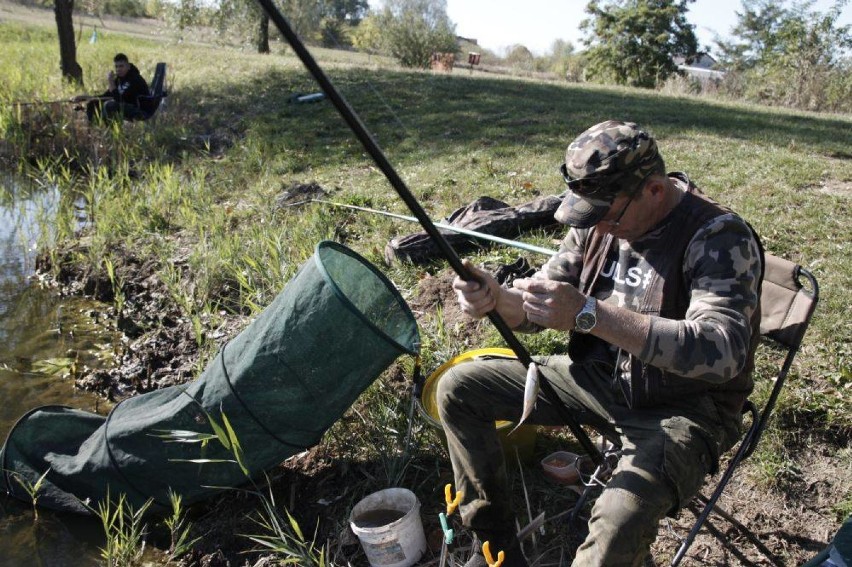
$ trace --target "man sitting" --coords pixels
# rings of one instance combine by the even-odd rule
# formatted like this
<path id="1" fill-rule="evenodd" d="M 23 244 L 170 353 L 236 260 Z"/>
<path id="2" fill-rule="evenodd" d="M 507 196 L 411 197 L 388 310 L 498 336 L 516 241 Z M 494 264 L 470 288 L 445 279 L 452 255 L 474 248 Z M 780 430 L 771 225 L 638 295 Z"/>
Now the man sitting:
<path id="1" fill-rule="evenodd" d="M 660 519 L 684 506 L 699 490 L 706 476 L 717 471 L 719 456 L 739 439 L 743 404 L 753 387 L 751 375 L 759 333 L 759 299 L 764 257 L 756 234 L 742 218 L 703 195 L 684 173 L 668 173 L 653 137 L 633 123 L 606 121 L 583 132 L 568 147 L 561 173 L 569 191 L 554 218 L 570 227 L 558 253 L 531 278 L 515 279 L 511 287 L 501 287 L 488 272 L 469 264 L 474 280 L 452 282 L 462 310 L 478 319 L 495 309 L 510 327 L 524 331 L 565 330 L 569 354 L 535 358 L 541 371 L 574 419 L 619 441 L 623 455 L 592 511 L 588 535 L 573 561 L 575 567 L 641 566 L 655 538 Z M 516 536 L 504 462 L 494 424 L 496 420 L 518 420 L 524 403 L 526 369 L 515 360 L 490 360 L 454 366 L 440 382 L 437 399 L 458 489 L 466 496 L 461 508 L 462 521 L 495 549 L 506 551 L 504 567 L 527 567 Z M 558 426 L 563 421 L 552 401 L 541 396 L 526 423 Z M 476 554 L 467 566 L 485 566 L 483 555 Z"/>
<path id="2" fill-rule="evenodd" d="M 140 98 L 149 96 L 149 87 L 136 66 L 129 62 L 128 58 L 124 53 L 119 53 L 114 56 L 114 69 L 107 74 L 108 90 L 99 96 L 80 95 L 73 98 L 73 102 L 80 102 L 87 101 L 86 110 L 87 116 L 90 122 L 99 118 L 107 121 L 116 119 L 133 120 L 144 120 L 148 118 L 148 114 L 142 109 Z"/>

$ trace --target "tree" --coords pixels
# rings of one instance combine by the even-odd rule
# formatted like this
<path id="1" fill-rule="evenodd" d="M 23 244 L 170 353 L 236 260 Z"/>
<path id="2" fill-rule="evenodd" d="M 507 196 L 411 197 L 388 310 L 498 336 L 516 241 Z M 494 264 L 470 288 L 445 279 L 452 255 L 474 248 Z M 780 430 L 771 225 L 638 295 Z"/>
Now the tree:
<path id="1" fill-rule="evenodd" d="M 575 48 L 572 42 L 561 39 L 556 39 L 551 45 L 550 52 L 550 56 L 556 59 L 558 59 L 572 56 L 575 52 Z"/>
<path id="2" fill-rule="evenodd" d="M 591 16 L 581 22 L 581 28 L 589 35 L 583 40 L 587 48 L 588 73 L 590 77 L 608 82 L 650 88 L 662 82 L 678 70 L 673 58 L 680 56 L 688 58 L 696 54 L 698 45 L 693 26 L 686 21 L 687 6 L 695 0 L 591 0 L 585 10 Z"/>
<path id="3" fill-rule="evenodd" d="M 300 37 L 307 38 L 312 38 L 318 34 L 323 16 L 323 4 L 314 0 L 280 0 L 278 3 L 282 11 L 292 28 Z"/>
<path id="4" fill-rule="evenodd" d="M 171 4 L 169 10 L 172 14 L 171 18 L 178 30 L 182 32 L 187 28 L 197 23 L 198 16 L 200 9 L 200 0 L 178 0 Z"/>
<path id="5" fill-rule="evenodd" d="M 214 22 L 220 35 L 224 39 L 235 36 L 240 43 L 253 46 L 259 53 L 269 53 L 269 19 L 266 13 L 255 0 L 216 0 Z M 319 4 L 313 0 L 284 0 L 277 3 L 281 6 L 281 10 L 296 33 L 307 40 L 317 33 L 320 21 Z M 207 2 L 207 0 L 174 0 L 180 4 L 187 2 Z"/>
<path id="6" fill-rule="evenodd" d="M 237 37 L 241 43 L 252 45 L 258 53 L 264 54 L 270 52 L 269 37 L 269 30 L 270 24 L 268 15 L 255 0 L 219 0 L 213 18 L 213 22 L 216 26 L 218 32 L 223 38 L 232 35 Z M 176 0 L 182 3 L 188 0 Z"/>
<path id="7" fill-rule="evenodd" d="M 74 0 L 55 0 L 54 9 L 57 27 L 60 50 L 60 60 L 62 76 L 67 80 L 76 83 L 81 87 L 83 84 L 83 71 L 76 59 L 76 47 L 73 24 L 73 16 Z"/>
<path id="8" fill-rule="evenodd" d="M 360 22 L 353 32 L 352 37 L 353 46 L 360 51 L 371 53 L 375 53 L 381 51 L 383 47 L 383 40 L 384 40 L 377 15 L 368 15 Z"/>
<path id="9" fill-rule="evenodd" d="M 455 26 L 449 19 L 446 12 L 446 0 L 385 0 L 384 6 L 376 17 L 377 25 L 384 33 L 384 44 L 390 53 L 404 66 L 425 68 L 429 66 L 432 52 L 455 52 L 457 48 Z"/>
<path id="10" fill-rule="evenodd" d="M 783 21 L 790 17 L 788 10 L 775 0 L 758 0 L 745 3 L 742 12 L 736 12 L 738 22 L 731 31 L 731 37 L 738 38 L 728 42 L 716 39 L 720 52 L 720 60 L 726 68 L 734 71 L 753 68 L 766 59 L 768 55 L 776 51 L 777 45 L 778 33 Z"/>
<path id="11" fill-rule="evenodd" d="M 509 48 L 505 57 L 506 64 L 515 69 L 530 71 L 534 69 L 535 63 L 535 57 L 532 53 L 526 46 L 519 44 L 515 44 Z"/>
<path id="12" fill-rule="evenodd" d="M 305 42 L 333 47 L 350 44 L 349 36 L 351 28 L 361 21 L 368 9 L 367 0 L 277 0 L 277 4 L 293 29 Z M 255 0 L 198 0 L 215 8 L 214 22 L 223 37 L 235 35 L 242 43 L 254 45 L 259 53 L 269 53 L 269 18 Z M 174 2 L 197 1 L 197 0 L 170 0 Z"/>
<path id="13" fill-rule="evenodd" d="M 323 12 L 326 17 L 341 23 L 346 23 L 354 26 L 360 23 L 367 13 L 369 9 L 369 5 L 368 0 L 323 0 L 324 7 Z"/>
<path id="14" fill-rule="evenodd" d="M 574 45 L 569 41 L 560 39 L 556 39 L 551 45 L 549 53 L 536 61 L 538 70 L 550 72 L 573 82 L 581 81 L 583 72 L 582 59 L 582 55 L 576 53 Z"/>
<path id="15" fill-rule="evenodd" d="M 739 79 L 737 92 L 732 93 L 761 101 L 810 109 L 847 110 L 851 107 L 852 79 L 849 75 L 848 49 L 852 49 L 852 25 L 837 25 L 838 18 L 847 0 L 837 0 L 832 8 L 825 13 L 812 11 L 813 1 L 795 2 L 789 7 L 774 0 L 744 0 L 742 12 L 737 12 L 738 21 L 731 33 L 734 39 L 728 42 L 716 40 L 721 52 L 720 59 Z"/>
<path id="16" fill-rule="evenodd" d="M 269 36 L 270 19 L 268 13 L 264 10 L 260 10 L 259 21 L 256 40 L 256 44 L 257 52 L 261 54 L 266 54 L 270 53 Z"/>

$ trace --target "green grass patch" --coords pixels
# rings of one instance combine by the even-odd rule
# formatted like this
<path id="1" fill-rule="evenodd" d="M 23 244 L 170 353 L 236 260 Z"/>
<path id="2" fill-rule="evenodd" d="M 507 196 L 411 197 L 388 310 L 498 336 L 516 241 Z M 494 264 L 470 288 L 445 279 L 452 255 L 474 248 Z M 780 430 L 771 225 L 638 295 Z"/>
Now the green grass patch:
<path id="1" fill-rule="evenodd" d="M 129 124 L 114 132 L 91 132 L 84 139 L 96 149 L 68 169 L 63 151 L 20 155 L 6 148 L 33 177 L 59 188 L 63 196 L 53 248 L 83 239 L 86 245 L 74 260 L 105 276 L 114 249 L 132 249 L 137 257 L 154 260 L 155 272 L 185 316 L 197 321 L 197 341 L 205 347 L 204 324 L 232 315 L 253 315 L 268 304 L 323 239 L 334 239 L 355 249 L 384 270 L 410 300 L 423 277 L 445 272 L 444 261 L 418 267 L 384 264 L 382 249 L 391 237 L 420 230 L 416 225 L 316 204 L 284 207 L 277 198 L 298 184 L 317 183 L 335 200 L 409 214 L 330 103 L 294 104 L 289 97 L 319 89 L 289 52 L 263 56 L 226 48 L 132 39 L 112 34 L 95 44 L 81 43 L 78 53 L 92 93 L 116 51 L 126 51 L 147 77 L 158 60 L 169 63 L 169 96 L 155 123 Z M 852 430 L 852 353 L 847 312 L 852 234 L 852 117 L 805 113 L 634 90 L 455 73 L 449 75 L 400 70 L 384 61 L 345 53 L 316 50 L 330 76 L 366 124 L 423 206 L 436 220 L 483 194 L 517 204 L 565 190 L 557 172 L 567 142 L 591 124 L 611 118 L 637 121 L 656 134 L 669 170 L 686 171 L 706 193 L 739 211 L 759 231 L 769 252 L 809 266 L 821 283 L 821 301 L 762 450 L 755 458 L 752 473 L 764 486 L 776 486 L 779 479 L 795 479 L 799 469 L 783 447 L 799 430 L 820 429 L 841 448 Z M 402 480 L 419 487 L 421 496 L 437 502 L 449 467 L 436 434 L 418 425 L 414 432 L 419 443 L 409 461 L 400 461 L 408 413 L 405 382 L 409 369 L 403 361 L 395 377 L 377 382 L 325 439 L 329 452 L 348 462 L 372 463 L 382 474 L 364 482 L 373 489 Z M 58 80 L 58 50 L 53 32 L 0 23 L 0 102 L 68 97 L 73 93 Z M 438 310 L 420 316 L 427 372 L 461 350 L 500 343 L 491 327 L 452 326 Z M 563 337 L 551 333 L 524 338 L 536 353 L 563 352 Z M 473 260 L 493 265 L 514 260 L 516 251 L 493 249 L 471 255 Z M 20 131 L 21 123 L 8 104 L 0 107 L 0 129 Z M 69 219 L 82 201 L 90 223 L 81 234 Z M 559 234 L 540 231 L 523 239 L 551 248 Z M 777 366 L 768 359 L 759 361 L 761 381 L 769 380 Z M 849 501 L 836 503 L 838 516 L 849 511 Z M 69 154 L 79 137 L 61 140 Z"/>

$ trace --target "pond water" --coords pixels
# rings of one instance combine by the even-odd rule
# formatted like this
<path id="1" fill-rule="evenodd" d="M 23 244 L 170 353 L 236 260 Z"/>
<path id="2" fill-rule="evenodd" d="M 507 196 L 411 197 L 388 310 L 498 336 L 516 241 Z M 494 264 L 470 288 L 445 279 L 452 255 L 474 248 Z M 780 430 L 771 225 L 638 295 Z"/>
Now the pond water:
<path id="1" fill-rule="evenodd" d="M 109 347 L 109 337 L 91 323 L 90 310 L 104 307 L 82 299 L 59 299 L 53 291 L 41 289 L 33 280 L 35 247 L 40 219 L 48 218 L 57 201 L 57 192 L 45 189 L 32 190 L 18 180 L 0 176 L 0 317 L 0 439 L 4 440 L 18 418 L 30 410 L 41 405 L 57 404 L 103 413 L 109 409 L 96 396 L 76 390 L 67 374 L 72 364 L 92 364 L 96 353 Z M 40 509 L 37 520 L 30 505 L 0 494 L 0 566 L 78 566 L 99 565 L 99 546 L 104 545 L 99 519 L 59 514 Z"/>

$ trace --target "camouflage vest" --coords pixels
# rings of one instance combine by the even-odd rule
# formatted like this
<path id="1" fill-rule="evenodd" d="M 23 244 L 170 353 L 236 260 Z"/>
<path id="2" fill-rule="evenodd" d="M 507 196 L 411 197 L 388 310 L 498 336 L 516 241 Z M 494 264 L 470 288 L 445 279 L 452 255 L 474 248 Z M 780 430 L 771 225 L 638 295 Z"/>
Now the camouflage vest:
<path id="1" fill-rule="evenodd" d="M 638 312 L 670 319 L 683 319 L 689 305 L 690 282 L 685 281 L 683 265 L 688 245 L 699 230 L 714 218 L 732 212 L 708 198 L 683 174 L 673 173 L 669 175 L 685 182 L 688 188 L 682 200 L 669 216 L 667 224 L 657 242 L 643 254 L 643 259 L 654 269 L 641 296 Z M 616 377 L 629 407 L 635 408 L 654 406 L 693 395 L 710 394 L 718 404 L 738 414 L 754 385 L 751 376 L 754 366 L 754 354 L 759 340 L 760 306 L 751 317 L 751 338 L 747 360 L 742 372 L 723 384 L 713 384 L 698 379 L 679 376 L 644 363 L 634 356 L 621 351 L 616 362 Z M 592 228 L 585 246 L 579 289 L 585 294 L 595 294 L 598 277 L 603 269 L 614 240 L 611 235 L 602 235 Z M 608 344 L 592 335 L 573 333 L 568 346 L 571 359 L 581 362 L 597 361 L 612 364 L 613 357 Z M 756 232 L 751 229 L 758 244 L 763 266 L 763 250 Z"/>

